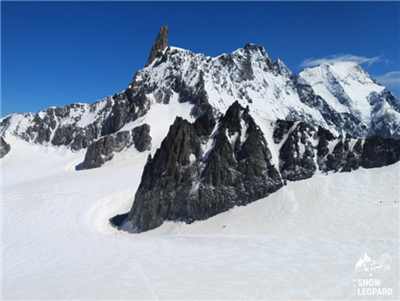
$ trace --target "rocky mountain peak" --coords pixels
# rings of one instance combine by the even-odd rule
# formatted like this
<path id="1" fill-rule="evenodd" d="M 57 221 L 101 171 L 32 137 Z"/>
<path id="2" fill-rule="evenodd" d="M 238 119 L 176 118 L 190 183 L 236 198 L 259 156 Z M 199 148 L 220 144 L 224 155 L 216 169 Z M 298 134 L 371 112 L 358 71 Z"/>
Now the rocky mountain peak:
<path id="1" fill-rule="evenodd" d="M 144 169 L 141 182 L 137 191 L 132 208 L 128 216 L 128 220 L 137 231 L 146 231 L 159 226 L 166 220 L 182 220 L 189 223 L 198 220 L 203 220 L 236 206 L 244 205 L 266 196 L 283 186 L 277 168 L 272 164 L 270 152 L 263 134 L 249 113 L 248 109 L 243 108 L 238 102 L 234 102 L 229 108 L 224 116 L 219 119 L 218 124 L 207 114 L 198 117 L 194 123 L 190 123 L 178 117 L 170 128 L 169 132 L 152 159 L 148 161 Z"/>
<path id="2" fill-rule="evenodd" d="M 167 47 L 168 43 L 168 32 L 169 30 L 168 25 L 163 25 L 160 29 L 159 33 L 153 45 L 152 46 L 150 54 L 147 62 L 145 67 L 149 66 L 154 60 L 156 58 L 159 51 L 162 51 Z"/>

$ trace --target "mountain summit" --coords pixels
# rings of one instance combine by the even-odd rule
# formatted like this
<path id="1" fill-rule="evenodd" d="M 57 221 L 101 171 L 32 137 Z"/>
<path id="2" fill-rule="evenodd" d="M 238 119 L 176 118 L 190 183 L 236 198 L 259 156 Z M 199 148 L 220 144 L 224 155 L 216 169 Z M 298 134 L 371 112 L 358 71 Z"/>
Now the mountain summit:
<path id="1" fill-rule="evenodd" d="M 160 30 L 158 35 L 153 45 L 152 46 L 150 54 L 148 60 L 146 64 L 146 67 L 151 64 L 156 57 L 158 53 L 162 51 L 167 47 L 168 43 L 168 27 L 167 25 L 163 25 Z"/>

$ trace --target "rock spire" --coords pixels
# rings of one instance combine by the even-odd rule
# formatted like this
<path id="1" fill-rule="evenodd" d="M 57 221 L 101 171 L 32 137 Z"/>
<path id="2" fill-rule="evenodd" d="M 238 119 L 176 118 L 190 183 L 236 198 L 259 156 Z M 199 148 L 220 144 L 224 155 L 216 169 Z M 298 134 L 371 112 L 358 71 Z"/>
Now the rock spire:
<path id="1" fill-rule="evenodd" d="M 158 52 L 163 50 L 167 47 L 168 43 L 168 30 L 169 30 L 167 25 L 162 25 L 162 26 L 156 39 L 153 45 L 152 46 L 150 54 L 147 62 L 145 67 L 149 66 L 153 61 L 156 57 Z"/>

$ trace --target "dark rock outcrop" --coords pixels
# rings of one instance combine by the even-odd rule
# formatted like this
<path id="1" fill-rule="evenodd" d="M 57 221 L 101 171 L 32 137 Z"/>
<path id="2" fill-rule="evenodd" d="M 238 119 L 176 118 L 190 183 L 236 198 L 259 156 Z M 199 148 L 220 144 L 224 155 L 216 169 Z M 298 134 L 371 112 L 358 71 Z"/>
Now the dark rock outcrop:
<path id="1" fill-rule="evenodd" d="M 42 111 L 37 114 L 28 114 L 25 118 L 30 120 L 29 125 L 24 132 L 18 133 L 17 131 L 15 134 L 26 141 L 41 144 L 50 144 L 54 146 L 59 146 L 63 145 L 67 146 L 73 151 L 78 151 L 89 146 L 94 140 L 100 137 L 103 125 L 103 121 L 106 120 L 111 111 L 112 105 L 114 102 L 112 98 L 108 98 L 90 105 L 82 104 L 72 104 L 68 106 L 58 107 L 53 107 Z M 88 115 L 92 116 L 89 123 L 85 119 Z M 7 127 L 6 122 L 3 126 Z"/>
<path id="2" fill-rule="evenodd" d="M 277 120 L 275 123 L 275 127 L 273 133 L 273 137 L 274 143 L 278 144 L 282 141 L 285 134 L 287 134 L 292 127 L 294 123 L 293 121 Z"/>
<path id="3" fill-rule="evenodd" d="M 87 150 L 82 167 L 86 169 L 95 168 L 99 167 L 113 158 L 115 152 L 119 152 L 129 147 L 134 144 L 136 149 L 141 152 L 152 149 L 151 148 L 150 125 L 145 124 L 135 128 L 131 131 L 120 131 L 114 134 L 110 134 L 102 137 L 90 145 Z"/>
<path id="4" fill-rule="evenodd" d="M 192 188 L 194 182 L 199 176 L 201 149 L 200 140 L 201 136 L 197 134 L 195 126 L 182 118 L 177 117 L 174 123 L 170 128 L 167 136 L 163 141 L 153 158 L 150 157 L 143 171 L 141 182 L 135 196 L 135 201 L 128 218 L 139 231 L 145 231 L 159 226 L 167 219 L 171 219 L 186 218 L 185 206 L 187 202 L 186 200 Z"/>
<path id="5" fill-rule="evenodd" d="M 116 101 L 112 107 L 112 108 L 111 112 L 105 121 L 102 126 L 101 133 L 102 136 L 113 133 L 117 132 L 118 130 L 122 128 L 125 123 L 125 121 L 131 109 L 131 105 L 130 104 L 127 100 L 123 99 L 124 100 L 116 100 Z"/>
<path id="6" fill-rule="evenodd" d="M 362 157 L 362 167 L 367 168 L 373 168 L 385 166 L 393 164 L 400 160 L 400 140 L 389 138 L 384 138 L 377 136 L 373 136 L 366 139 L 363 146 Z"/>
<path id="7" fill-rule="evenodd" d="M 2 136 L 0 136 L 0 158 L 2 158 L 6 155 L 8 154 L 11 149 L 10 145 L 6 142 Z"/>
<path id="8" fill-rule="evenodd" d="M 148 60 L 146 64 L 146 67 L 150 65 L 159 54 L 159 52 L 163 51 L 167 46 L 168 44 L 168 27 L 167 25 L 163 25 L 160 30 L 158 35 L 153 45 L 152 46 L 150 54 Z"/>
<path id="9" fill-rule="evenodd" d="M 400 131 L 400 124 L 396 120 L 396 116 L 400 111 L 400 101 L 393 93 L 388 91 L 385 88 L 381 93 L 373 92 L 368 97 L 372 110 L 372 118 L 371 122 L 369 136 L 379 136 L 385 138 L 398 138 Z"/>
<path id="10" fill-rule="evenodd" d="M 316 169 L 316 165 L 314 161 L 314 148 L 312 142 L 315 131 L 313 127 L 303 122 L 298 122 L 294 127 L 281 147 L 279 152 L 280 166 L 280 171 L 283 179 L 286 180 L 295 181 L 310 178 L 314 173 Z M 289 125 L 294 123 L 288 121 Z M 284 127 L 281 122 L 280 127 Z"/>
<path id="11" fill-rule="evenodd" d="M 283 185 L 278 172 L 271 162 L 271 155 L 262 132 L 251 117 L 248 110 L 243 108 L 236 102 L 228 110 L 224 116 L 220 118 L 218 128 L 214 131 L 215 121 L 207 115 L 200 116 L 193 124 L 178 117 L 170 128 L 168 135 L 163 141 L 153 158 L 149 157 L 143 173 L 141 182 L 135 196 L 135 200 L 128 217 L 134 228 L 139 231 L 145 231 L 158 227 L 166 220 L 182 220 L 189 223 L 195 220 L 203 220 L 236 206 L 244 205 L 266 196 L 278 189 Z"/>
<path id="12" fill-rule="evenodd" d="M 126 221 L 129 214 L 129 211 L 128 213 L 120 214 L 113 217 L 109 219 L 109 221 L 112 226 L 117 228 L 123 225 L 124 222 Z"/>
<path id="13" fill-rule="evenodd" d="M 334 137 L 329 131 L 320 128 L 318 132 L 319 140 L 317 148 L 317 161 L 320 170 L 324 172 L 349 172 L 360 167 L 367 168 L 373 168 L 391 165 L 400 160 L 400 139 L 384 138 L 377 136 L 371 136 L 364 140 L 352 138 L 348 135 L 344 138 L 342 136 Z"/>
<path id="14" fill-rule="evenodd" d="M 132 130 L 133 140 L 134 145 L 136 149 L 140 152 L 143 152 L 151 149 L 151 143 L 152 139 L 150 135 L 150 126 L 147 124 L 143 124 L 143 125 L 136 127 Z"/>
<path id="15" fill-rule="evenodd" d="M 389 138 L 383 138 L 379 136 L 371 136 L 364 140 L 351 137 L 350 135 L 335 137 L 329 130 L 319 127 L 317 131 L 312 127 L 302 122 L 296 122 L 279 120 L 275 122 L 275 127 L 273 133 L 273 139 L 276 144 L 282 143 L 279 151 L 280 165 L 280 170 L 283 180 L 297 181 L 311 177 L 315 172 L 317 168 L 321 171 L 326 173 L 331 172 L 349 172 L 360 167 L 367 168 L 372 168 L 385 166 L 396 163 L 400 160 L 400 140 Z"/>
<path id="16" fill-rule="evenodd" d="M 337 172 L 348 172 L 352 170 L 358 169 L 361 163 L 362 146 L 362 140 L 353 139 L 348 134 L 344 140 L 342 136 L 334 138 L 330 131 L 319 129 L 319 142 L 317 147 L 318 151 L 317 156 L 317 160 L 319 165 L 319 169 L 324 172 L 332 171 Z M 332 151 L 328 150 L 331 143 L 330 147 Z M 350 147 L 352 143 L 354 147 Z"/>
<path id="17" fill-rule="evenodd" d="M 207 204 L 209 198 L 220 200 L 211 205 L 219 208 L 220 212 L 227 210 L 235 205 L 244 205 L 266 196 L 280 188 L 282 184 L 279 174 L 276 168 L 272 163 L 272 157 L 263 134 L 252 118 L 249 113 L 248 108 L 244 109 L 236 102 L 230 107 L 226 113 L 220 120 L 220 125 L 214 141 L 214 147 L 209 155 L 206 166 L 202 174 L 203 182 L 203 189 L 199 191 L 199 199 L 203 204 Z"/>

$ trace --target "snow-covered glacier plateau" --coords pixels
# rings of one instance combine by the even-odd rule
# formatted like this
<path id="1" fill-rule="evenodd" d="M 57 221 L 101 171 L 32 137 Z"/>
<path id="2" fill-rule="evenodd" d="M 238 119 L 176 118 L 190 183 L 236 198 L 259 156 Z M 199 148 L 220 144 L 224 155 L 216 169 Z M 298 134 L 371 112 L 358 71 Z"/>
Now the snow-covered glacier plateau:
<path id="1" fill-rule="evenodd" d="M 14 152 L 2 159 L 2 300 L 203 300 L 248 299 L 273 300 L 279 299 L 302 300 L 328 299 L 397 300 L 399 292 L 399 197 L 400 163 L 376 169 L 359 169 L 350 173 L 318 174 L 307 180 L 291 182 L 270 196 L 245 206 L 237 207 L 206 220 L 190 223 L 170 221 L 151 231 L 138 234 L 115 230 L 107 220 L 116 214 L 125 212 L 130 209 L 147 155 L 136 152 L 122 152 L 101 168 L 77 171 L 74 166 L 81 162 L 84 151 L 73 153 L 67 149 L 32 145 L 20 140 L 14 142 Z M 365 252 L 371 259 L 378 259 L 385 252 L 392 260 L 390 270 L 373 273 L 355 269 L 357 262 Z M 392 295 L 362 295 L 355 284 L 358 279 L 381 279 L 381 286 L 371 288 L 392 288 Z"/>

